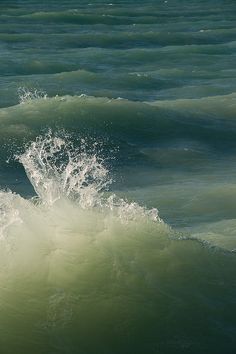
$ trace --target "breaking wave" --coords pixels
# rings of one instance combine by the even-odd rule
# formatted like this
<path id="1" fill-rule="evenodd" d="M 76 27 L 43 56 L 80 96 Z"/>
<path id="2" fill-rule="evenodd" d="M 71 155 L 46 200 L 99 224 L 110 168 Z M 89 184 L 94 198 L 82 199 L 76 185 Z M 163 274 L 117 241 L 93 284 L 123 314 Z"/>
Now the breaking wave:
<path id="1" fill-rule="evenodd" d="M 177 354 L 181 348 L 184 354 L 190 348 L 205 349 L 205 332 L 211 322 L 219 319 L 230 325 L 232 320 L 228 313 L 222 314 L 220 308 L 211 311 L 212 298 L 222 304 L 217 294 L 224 288 L 224 305 L 233 305 L 231 295 L 233 273 L 235 269 L 235 258 L 233 253 L 212 249 L 199 242 L 182 238 L 160 219 L 156 209 L 148 210 L 134 202 L 130 203 L 111 194 L 108 189 L 112 179 L 105 162 L 94 146 L 89 149 L 86 141 L 82 139 L 80 148 L 75 148 L 66 136 L 49 132 L 29 144 L 24 153 L 17 157 L 23 165 L 36 193 L 36 198 L 26 199 L 9 191 L 0 191 L 1 232 L 0 245 L 0 307 L 1 311 L 0 332 L 0 345 L 5 354 L 30 352 L 85 353 L 127 353 L 126 348 L 132 346 L 134 353 L 156 353 L 157 348 Z M 227 325 L 225 329 L 216 327 L 207 340 L 207 346 L 216 336 L 222 336 L 222 344 L 228 345 Z M 193 337 L 194 332 L 188 325 L 186 306 L 197 322 L 200 329 Z M 180 317 L 184 319 L 181 329 L 175 326 Z M 207 316 L 201 313 L 203 302 Z M 173 336 L 167 340 L 166 329 Z"/>

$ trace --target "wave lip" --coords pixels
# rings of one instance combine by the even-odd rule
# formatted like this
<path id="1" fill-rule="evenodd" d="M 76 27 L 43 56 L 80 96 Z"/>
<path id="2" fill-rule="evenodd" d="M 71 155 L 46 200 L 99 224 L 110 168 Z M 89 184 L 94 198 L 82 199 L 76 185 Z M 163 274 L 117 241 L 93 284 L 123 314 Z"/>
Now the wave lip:
<path id="1" fill-rule="evenodd" d="M 102 161 L 95 155 L 89 155 L 84 151 L 79 151 L 60 137 L 53 137 L 50 132 L 46 136 L 37 138 L 24 153 L 19 157 L 19 161 L 23 164 L 28 177 L 32 184 L 37 195 L 45 202 L 50 205 L 63 196 L 77 200 L 83 208 L 95 206 L 98 193 L 107 186 L 112 181 L 108 179 L 108 170 L 102 165 Z"/>

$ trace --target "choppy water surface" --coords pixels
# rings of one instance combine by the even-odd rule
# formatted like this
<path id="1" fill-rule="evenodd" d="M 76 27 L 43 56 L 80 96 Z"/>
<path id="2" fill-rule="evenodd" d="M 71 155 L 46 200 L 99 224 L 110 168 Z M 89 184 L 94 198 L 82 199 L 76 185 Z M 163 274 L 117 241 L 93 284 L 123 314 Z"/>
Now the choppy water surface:
<path id="1" fill-rule="evenodd" d="M 0 272 L 0 353 L 5 354 L 138 354 L 233 354 L 236 349 L 236 282 L 235 278 L 236 222 L 236 68 L 236 2 L 229 0 L 115 1 L 111 3 L 100 1 L 7 1 L 0 2 Z"/>

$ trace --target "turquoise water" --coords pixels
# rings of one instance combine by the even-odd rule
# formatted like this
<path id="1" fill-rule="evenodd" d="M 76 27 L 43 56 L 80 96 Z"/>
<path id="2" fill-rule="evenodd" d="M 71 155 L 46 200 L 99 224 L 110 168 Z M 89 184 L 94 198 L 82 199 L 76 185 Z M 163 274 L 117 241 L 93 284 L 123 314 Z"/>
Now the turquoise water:
<path id="1" fill-rule="evenodd" d="M 236 349 L 236 283 L 235 279 L 236 221 L 236 126 L 235 122 L 236 106 L 236 2 L 231 0 L 112 1 L 68 1 L 1 0 L 0 8 L 0 353 L 6 354 L 233 354 Z"/>

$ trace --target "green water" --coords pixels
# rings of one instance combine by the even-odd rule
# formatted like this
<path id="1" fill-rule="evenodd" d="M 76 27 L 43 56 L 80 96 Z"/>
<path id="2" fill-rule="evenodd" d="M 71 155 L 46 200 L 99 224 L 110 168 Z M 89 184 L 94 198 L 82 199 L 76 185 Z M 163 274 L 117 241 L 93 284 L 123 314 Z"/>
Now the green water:
<path id="1" fill-rule="evenodd" d="M 112 1 L 69 1 L 1 0 L 0 5 L 0 354 L 233 354 L 236 350 L 236 305 L 235 257 L 236 243 L 236 122 L 236 68 L 236 2 L 231 0 Z"/>

